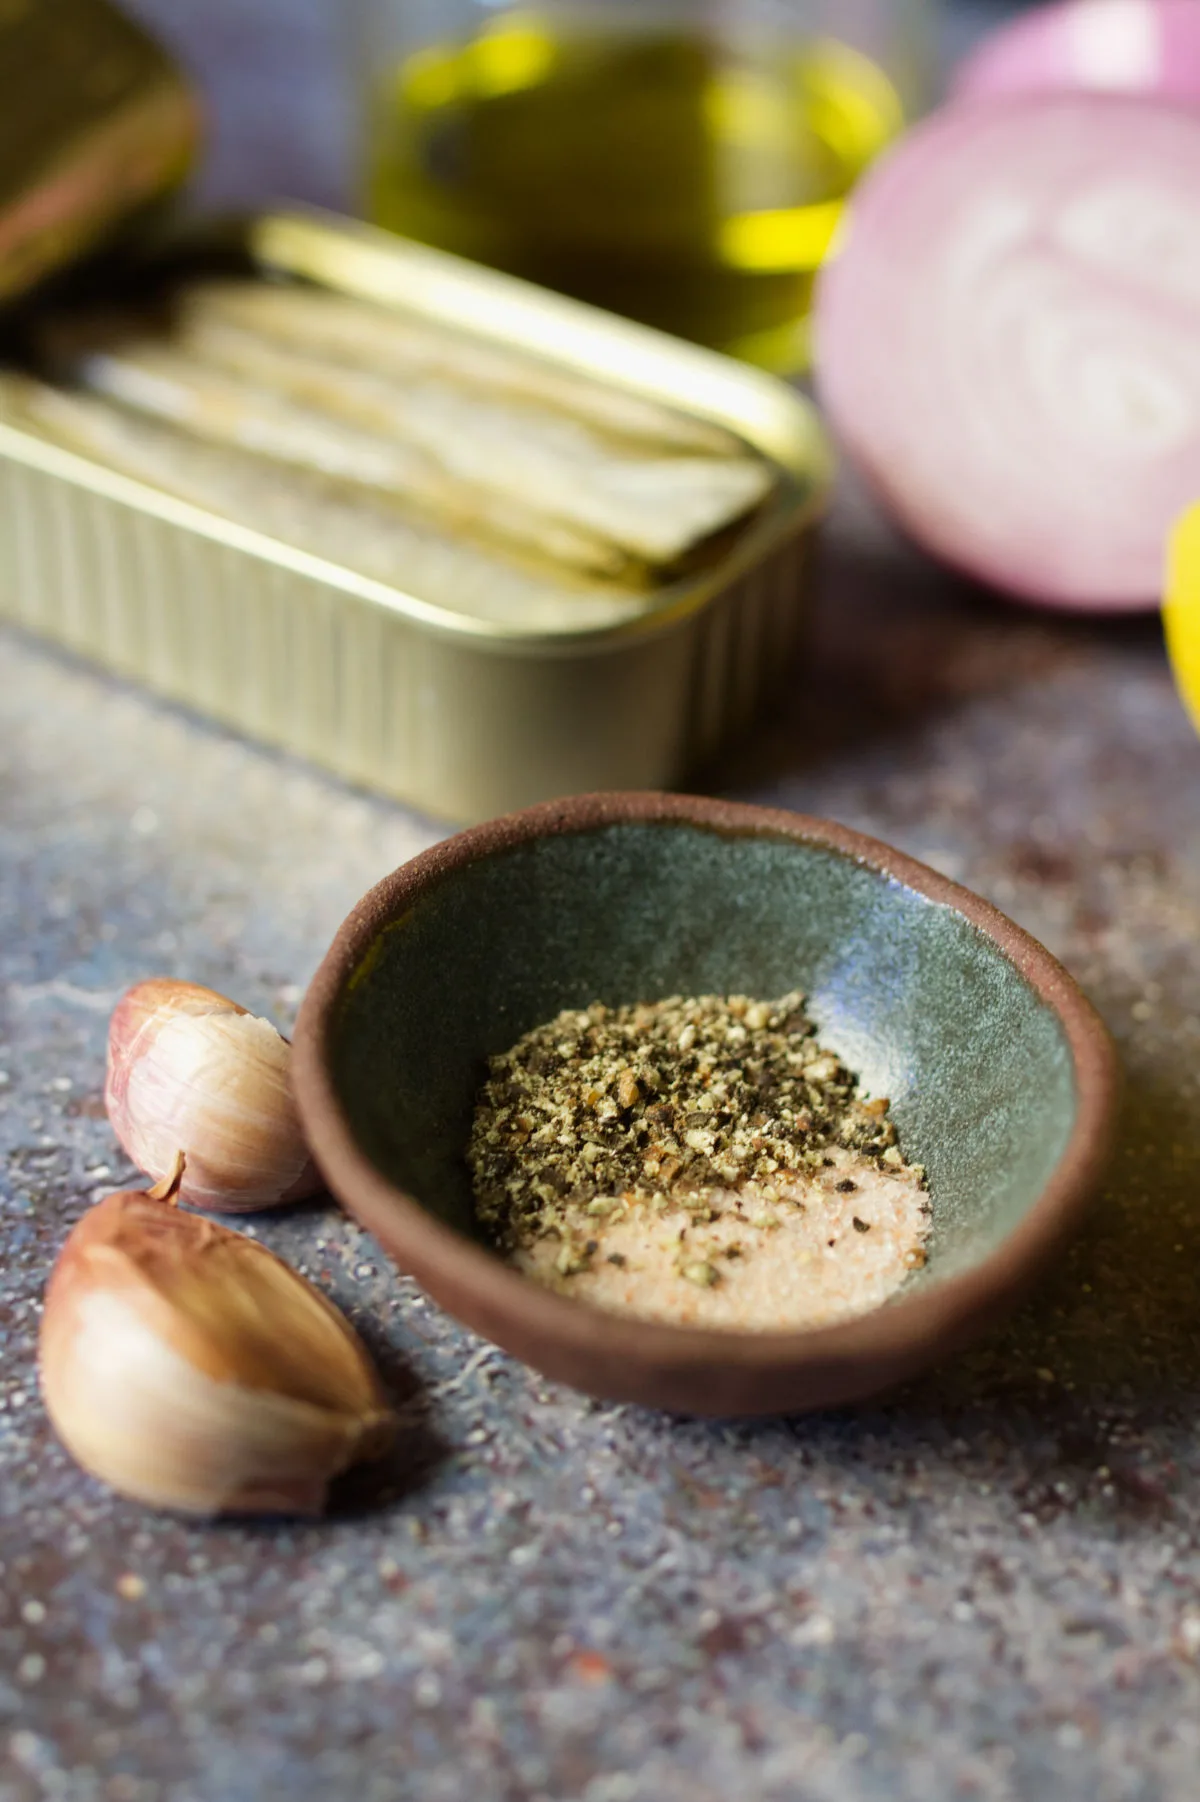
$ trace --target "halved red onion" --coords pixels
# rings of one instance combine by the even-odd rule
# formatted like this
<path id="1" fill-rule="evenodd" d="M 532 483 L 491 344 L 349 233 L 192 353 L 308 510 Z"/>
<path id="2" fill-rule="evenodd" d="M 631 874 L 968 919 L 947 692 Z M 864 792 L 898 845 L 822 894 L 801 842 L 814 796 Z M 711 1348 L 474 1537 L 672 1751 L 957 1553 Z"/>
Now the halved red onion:
<path id="1" fill-rule="evenodd" d="M 819 286 L 814 327 L 820 396 L 847 450 L 915 539 L 966 573 L 1038 604 L 1084 609 L 1138 610 L 1158 604 L 1165 540 L 1172 522 L 1200 493 L 1200 114 L 1119 98 L 1088 95 L 952 107 L 923 124 L 876 168 L 856 193 L 844 237 Z"/>
<path id="2" fill-rule="evenodd" d="M 967 98 L 1044 91 L 1089 90 L 1148 94 L 1200 103 L 1200 0 L 1069 0 L 1040 8 L 994 31 L 959 68 L 953 82 L 954 97 Z"/>

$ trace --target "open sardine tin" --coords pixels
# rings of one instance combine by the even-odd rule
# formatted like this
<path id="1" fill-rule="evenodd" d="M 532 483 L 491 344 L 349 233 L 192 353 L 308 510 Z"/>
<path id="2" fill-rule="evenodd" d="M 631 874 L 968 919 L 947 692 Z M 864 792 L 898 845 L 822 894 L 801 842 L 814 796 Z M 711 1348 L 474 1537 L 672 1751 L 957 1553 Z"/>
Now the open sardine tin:
<path id="1" fill-rule="evenodd" d="M 301 282 L 384 306 L 650 401 L 730 432 L 769 464 L 776 479 L 768 503 L 714 561 L 629 605 L 580 605 L 570 590 L 550 609 L 458 607 L 368 576 L 184 500 L 19 425 L 0 423 L 0 616 L 218 721 L 439 816 L 462 821 L 489 817 L 556 795 L 607 788 L 669 788 L 743 730 L 793 664 L 807 612 L 809 540 L 830 491 L 831 456 L 813 408 L 780 382 L 722 357 L 445 254 L 331 215 L 292 211 L 246 221 L 241 240 L 248 266 L 265 280 Z M 150 57 L 160 94 L 162 62 Z"/>

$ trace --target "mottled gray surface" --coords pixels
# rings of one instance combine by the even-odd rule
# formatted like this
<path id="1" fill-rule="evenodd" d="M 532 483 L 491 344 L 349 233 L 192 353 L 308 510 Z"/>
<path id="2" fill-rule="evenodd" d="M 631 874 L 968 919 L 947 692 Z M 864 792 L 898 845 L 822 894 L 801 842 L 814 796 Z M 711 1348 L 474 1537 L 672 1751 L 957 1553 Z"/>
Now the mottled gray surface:
<path id="1" fill-rule="evenodd" d="M 1200 752 L 1178 708 L 1152 626 L 1077 627 L 1002 609 L 876 551 L 864 522 L 832 544 L 818 666 L 724 786 L 830 813 L 895 841 L 990 894 L 1069 962 L 1111 1022 L 1130 1064 L 1129 1115 L 1105 1204 L 1047 1292 L 1006 1334 L 883 1406 L 806 1420 L 718 1428 L 588 1403 L 543 1383 L 444 1320 L 328 1207 L 261 1221 L 261 1236 L 315 1275 L 363 1326 L 399 1385 L 418 1384 L 420 1422 L 382 1494 L 359 1493 L 330 1525 L 298 1528 L 189 1527 L 114 1501 L 73 1469 L 46 1430 L 31 1367 L 41 1286 L 56 1245 L 84 1205 L 127 1175 L 99 1110 L 104 1014 L 121 985 L 155 967 L 208 981 L 285 1020 L 340 916 L 369 882 L 432 838 L 436 828 L 193 723 L 9 637 L 0 641 L 3 1196 L 0 1669 L 0 1795 L 222 1802 L 339 1796 L 670 1802 L 989 1798 L 1190 1799 L 1200 1756 L 1200 1454 L 1193 1426 L 1200 1387 L 1200 1108 L 1194 1070 L 1200 1039 Z"/>
<path id="2" fill-rule="evenodd" d="M 99 1109 L 105 1013 L 123 984 L 155 968 L 210 982 L 286 1020 L 343 911 L 372 880 L 436 836 L 436 827 L 229 739 L 8 636 L 0 648 L 0 1800 L 94 1802 L 392 1802 L 1192 1802 L 1200 1766 L 1200 1088 L 1200 750 L 1176 702 L 1152 625 L 1092 628 L 1003 609 L 898 556 L 851 506 L 830 544 L 818 652 L 786 715 L 711 784 L 840 817 L 926 858 L 995 899 L 1067 961 L 1114 1026 L 1131 1073 L 1126 1126 L 1103 1205 L 1043 1296 L 1000 1337 L 884 1405 L 807 1420 L 713 1428 L 590 1403 L 549 1386 L 444 1320 L 329 1207 L 261 1221 L 262 1237 L 311 1272 L 360 1322 L 410 1406 L 412 1432 L 383 1484 L 351 1491 L 333 1522 L 300 1528 L 183 1525 L 115 1501 L 73 1469 L 48 1432 L 35 1392 L 33 1353 L 42 1283 L 57 1244 L 88 1202 L 128 1176 Z M 274 55 L 301 98 L 323 55 L 325 9 L 297 0 Z M 238 30 L 248 5 L 143 2 L 211 54 L 212 33 Z M 271 157 L 289 137 L 277 114 L 249 102 L 243 48 L 227 111 L 261 128 Z M 292 143 L 301 188 L 332 177 L 311 132 Z M 227 179 L 250 174 L 226 148 Z"/>

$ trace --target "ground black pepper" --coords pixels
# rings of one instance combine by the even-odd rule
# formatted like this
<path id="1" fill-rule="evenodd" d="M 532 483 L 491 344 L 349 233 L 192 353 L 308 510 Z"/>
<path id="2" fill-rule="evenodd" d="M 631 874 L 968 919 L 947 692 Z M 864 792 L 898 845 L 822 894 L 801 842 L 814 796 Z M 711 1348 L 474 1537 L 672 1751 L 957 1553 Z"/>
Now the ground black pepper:
<path id="1" fill-rule="evenodd" d="M 492 1059 L 478 1100 L 468 1151 L 480 1221 L 501 1249 L 509 1251 L 552 1235 L 564 1242 L 557 1269 L 565 1277 L 587 1269 L 596 1242 L 585 1238 L 587 1227 L 632 1201 L 655 1210 L 685 1207 L 695 1224 L 711 1220 L 716 1193 L 753 1183 L 771 1204 L 782 1200 L 772 1182 L 833 1164 L 832 1148 L 858 1153 L 887 1167 L 900 1162 L 886 1101 L 862 1102 L 854 1075 L 818 1042 L 799 992 L 767 1004 L 741 996 L 670 999 L 656 1004 L 566 1012 L 529 1033 L 511 1050 Z M 693 1284 L 707 1285 L 719 1280 L 709 1261 L 696 1261 L 681 1270 Z M 857 1186 L 848 1180 L 837 1187 L 848 1194 Z"/>

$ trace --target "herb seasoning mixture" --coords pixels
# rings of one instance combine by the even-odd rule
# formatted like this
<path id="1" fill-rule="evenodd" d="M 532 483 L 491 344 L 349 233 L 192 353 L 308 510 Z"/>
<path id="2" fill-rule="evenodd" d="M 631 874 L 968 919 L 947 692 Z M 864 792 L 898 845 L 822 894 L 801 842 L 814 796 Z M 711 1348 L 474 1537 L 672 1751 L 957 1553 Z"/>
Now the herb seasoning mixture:
<path id="1" fill-rule="evenodd" d="M 818 1042 L 800 993 L 772 1002 L 717 996 L 563 1013 L 493 1060 L 478 1101 L 468 1151 L 480 1219 L 501 1249 L 536 1280 L 607 1307 L 645 1317 L 749 1329 L 819 1324 L 876 1307 L 924 1262 L 930 1216 L 923 1169 L 905 1163 L 885 1099 L 863 1100 L 852 1072 Z"/>

